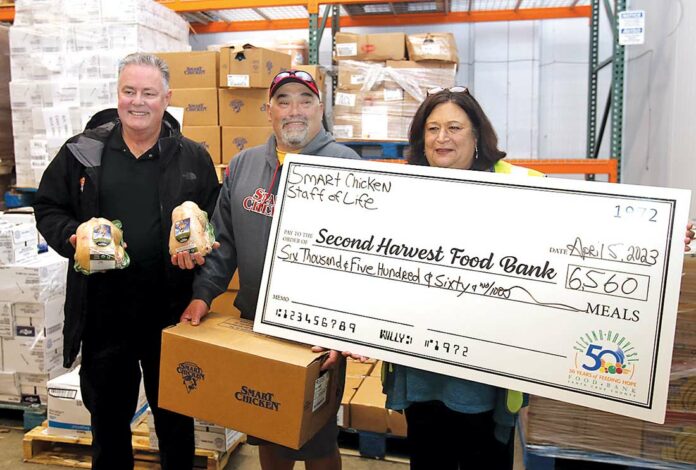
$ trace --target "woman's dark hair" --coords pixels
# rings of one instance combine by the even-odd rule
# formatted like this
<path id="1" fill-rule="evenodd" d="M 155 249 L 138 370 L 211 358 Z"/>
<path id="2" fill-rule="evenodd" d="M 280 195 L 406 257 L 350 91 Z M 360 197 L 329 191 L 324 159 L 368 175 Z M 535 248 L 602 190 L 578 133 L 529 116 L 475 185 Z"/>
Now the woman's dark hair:
<path id="1" fill-rule="evenodd" d="M 488 170 L 498 161 L 505 157 L 506 153 L 497 148 L 498 138 L 489 120 L 474 97 L 467 92 L 452 92 L 447 89 L 427 97 L 419 107 L 412 120 L 409 135 L 410 154 L 407 163 L 424 166 L 429 166 L 424 149 L 425 126 L 427 119 L 437 106 L 447 102 L 451 102 L 459 106 L 467 115 L 472 124 L 474 136 L 477 142 L 478 156 L 473 162 L 471 170 Z"/>

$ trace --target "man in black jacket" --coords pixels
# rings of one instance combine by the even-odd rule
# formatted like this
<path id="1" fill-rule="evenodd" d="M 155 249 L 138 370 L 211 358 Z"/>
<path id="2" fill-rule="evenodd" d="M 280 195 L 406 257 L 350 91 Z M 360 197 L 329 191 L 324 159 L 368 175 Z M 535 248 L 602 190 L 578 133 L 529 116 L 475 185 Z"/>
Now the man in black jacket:
<path id="1" fill-rule="evenodd" d="M 69 139 L 45 171 L 36 195 L 35 210 L 38 228 L 51 247 L 70 260 L 67 284 L 64 332 L 64 366 L 71 367 L 82 345 L 81 387 L 84 403 L 90 412 L 93 438 L 93 469 L 133 469 L 130 422 L 135 410 L 142 371 L 146 394 L 154 415 L 163 469 L 192 469 L 194 451 L 192 419 L 158 408 L 158 396 L 161 329 L 175 323 L 191 298 L 192 268 L 205 261 L 198 254 L 195 260 L 187 254 L 179 254 L 181 269 L 171 263 L 168 248 L 172 209 L 186 200 L 194 201 L 212 216 L 219 188 L 211 158 L 202 146 L 182 136 L 177 122 L 165 111 L 171 96 L 168 67 L 160 58 L 146 54 L 131 54 L 119 63 L 118 110 L 108 109 L 94 116 L 83 133 Z M 121 220 L 131 262 L 129 268 L 87 275 L 73 271 L 77 226 L 93 217 Z"/>

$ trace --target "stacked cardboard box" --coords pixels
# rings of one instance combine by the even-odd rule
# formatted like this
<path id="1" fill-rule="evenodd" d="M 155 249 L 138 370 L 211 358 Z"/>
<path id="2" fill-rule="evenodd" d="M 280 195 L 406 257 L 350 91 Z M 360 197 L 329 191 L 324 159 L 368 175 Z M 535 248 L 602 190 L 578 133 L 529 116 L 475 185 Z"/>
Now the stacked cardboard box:
<path id="1" fill-rule="evenodd" d="M 342 398 L 337 417 L 337 422 L 340 427 L 347 428 L 351 428 L 350 409 L 350 403 L 355 394 L 365 378 L 369 376 L 375 365 L 375 360 L 363 363 L 349 358 L 347 361 L 346 372 L 346 379 Z"/>
<path id="2" fill-rule="evenodd" d="M 373 364 L 348 363 L 348 367 L 344 400 L 349 397 L 349 416 L 343 415 L 344 420 L 343 427 L 348 427 L 358 430 L 398 436 L 406 436 L 407 427 L 405 416 L 401 413 L 385 408 L 386 396 L 382 391 L 381 373 L 382 369 L 382 362 L 378 361 Z"/>
<path id="3" fill-rule="evenodd" d="M 225 166 L 242 150 L 265 143 L 272 133 L 267 110 L 269 85 L 276 73 L 290 67 L 290 54 L 244 44 L 244 46 L 223 46 L 215 50 L 195 52 L 158 53 L 169 65 L 173 93 L 171 106 L 183 108 L 183 134 L 191 139 L 204 145 L 211 155 L 214 163 Z M 320 90 L 325 89 L 324 72 L 318 65 L 298 65 L 294 67 L 309 72 L 316 80 Z"/>
<path id="4" fill-rule="evenodd" d="M 429 35 L 428 39 L 434 41 L 433 36 L 438 38 L 437 47 L 431 44 L 415 48 L 410 45 L 417 39 L 394 33 L 362 35 L 349 33 L 337 33 L 334 58 L 338 61 L 338 89 L 335 96 L 333 133 L 337 138 L 346 139 L 404 140 L 408 138 L 409 127 L 416 110 L 425 97 L 429 88 L 454 86 L 457 57 L 453 36 L 448 33 Z M 417 60 L 405 60 L 405 42 L 408 38 L 409 49 Z"/>
<path id="5" fill-rule="evenodd" d="M 213 300 L 210 310 L 213 312 L 229 315 L 239 318 L 242 313 L 233 305 L 239 290 L 239 282 L 238 271 L 236 271 L 228 286 L 227 290 Z"/>
<path id="6" fill-rule="evenodd" d="M 52 379 L 48 383 L 47 434 L 79 438 L 91 435 L 91 425 L 90 414 L 83 402 L 80 385 L 79 366 L 76 369 Z M 135 429 L 145 418 L 146 413 L 149 409 L 145 394 L 143 382 L 141 381 L 137 404 L 131 422 L 131 428 Z"/>
<path id="7" fill-rule="evenodd" d="M 65 287 L 67 260 L 52 252 L 37 255 L 37 233 L 32 215 L 0 218 L 0 401 L 14 403 L 45 404 L 47 400 L 46 383 L 51 378 L 66 371 L 62 368 L 63 356 L 62 333 L 64 314 Z"/>
<path id="8" fill-rule="evenodd" d="M 221 148 L 218 103 L 218 92 L 217 87 L 219 64 L 219 54 L 215 51 L 188 52 L 157 53 L 168 65 L 170 73 L 170 87 L 172 91 L 170 106 L 183 108 L 182 134 L 199 143 L 205 147 L 215 164 L 219 164 L 221 160 Z"/>
<path id="9" fill-rule="evenodd" d="M 244 442 L 246 435 L 240 432 L 202 420 L 194 419 L 194 444 L 197 449 L 203 449 L 221 452 L 225 452 L 236 447 L 238 443 Z M 158 440 L 155 429 L 154 416 L 148 408 L 147 415 L 147 422 L 150 446 L 155 449 L 159 448 Z"/>
<path id="10" fill-rule="evenodd" d="M 116 104 L 116 83 L 119 59 L 135 51 L 160 50 L 188 50 L 188 24 L 171 10 L 152 0 L 123 0 L 116 2 L 109 0 L 18 0 L 15 4 L 15 21 L 10 31 L 11 76 L 10 90 L 17 185 L 23 187 L 36 187 L 45 168 L 67 138 L 81 131 L 94 113 Z"/>
<path id="11" fill-rule="evenodd" d="M 688 466 L 696 464 L 696 257 L 690 256 L 685 259 L 678 312 L 672 367 L 665 424 L 660 425 L 538 397 L 531 397 L 526 424 L 527 443 L 539 446 L 554 446 L 585 451 L 589 454 L 595 453 L 612 454 L 616 463 L 634 464 L 631 459 L 659 461 Z"/>
<path id="12" fill-rule="evenodd" d="M 222 127 L 222 163 L 226 164 L 244 149 L 265 143 L 272 133 L 267 112 L 268 89 L 272 79 L 278 72 L 291 68 L 291 58 L 287 53 L 246 45 L 227 46 L 220 49 L 219 97 L 220 123 Z"/>

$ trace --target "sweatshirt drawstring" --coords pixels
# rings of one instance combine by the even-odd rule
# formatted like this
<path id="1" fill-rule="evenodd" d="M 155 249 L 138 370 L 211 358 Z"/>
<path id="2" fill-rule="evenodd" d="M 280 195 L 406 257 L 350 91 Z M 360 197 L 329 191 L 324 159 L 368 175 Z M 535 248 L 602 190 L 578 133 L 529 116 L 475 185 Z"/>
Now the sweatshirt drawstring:
<path id="1" fill-rule="evenodd" d="M 270 184 L 266 192 L 267 194 L 267 199 L 271 194 L 272 188 L 275 183 L 279 168 L 281 167 L 280 162 L 277 162 Z"/>

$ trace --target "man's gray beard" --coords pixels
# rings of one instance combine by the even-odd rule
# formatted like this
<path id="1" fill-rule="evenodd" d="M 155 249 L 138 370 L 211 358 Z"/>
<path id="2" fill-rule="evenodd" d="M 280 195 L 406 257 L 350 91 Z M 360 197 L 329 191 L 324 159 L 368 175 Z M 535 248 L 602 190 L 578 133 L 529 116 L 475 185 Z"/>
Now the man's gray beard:
<path id="1" fill-rule="evenodd" d="M 301 131 L 281 131 L 281 139 L 285 145 L 296 147 L 302 146 L 305 142 L 308 132 L 308 127 L 306 127 Z"/>

